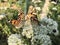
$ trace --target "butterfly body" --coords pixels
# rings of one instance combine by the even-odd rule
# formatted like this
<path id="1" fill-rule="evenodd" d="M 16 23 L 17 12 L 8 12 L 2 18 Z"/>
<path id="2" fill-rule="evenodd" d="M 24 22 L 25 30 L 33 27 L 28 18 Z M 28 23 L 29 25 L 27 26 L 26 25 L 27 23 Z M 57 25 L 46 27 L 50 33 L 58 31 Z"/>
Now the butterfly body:
<path id="1" fill-rule="evenodd" d="M 39 23 L 36 13 L 36 9 L 32 6 L 30 6 L 29 9 L 28 13 L 26 17 L 26 20 L 31 20 L 31 22 L 35 24 L 40 25 L 40 21 Z"/>

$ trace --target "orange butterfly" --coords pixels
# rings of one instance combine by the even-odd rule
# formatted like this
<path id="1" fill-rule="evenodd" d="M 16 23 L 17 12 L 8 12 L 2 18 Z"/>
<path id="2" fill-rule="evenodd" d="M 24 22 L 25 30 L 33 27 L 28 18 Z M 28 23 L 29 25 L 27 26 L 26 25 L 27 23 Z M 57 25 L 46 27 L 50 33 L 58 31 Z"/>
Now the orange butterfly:
<path id="1" fill-rule="evenodd" d="M 34 22 L 35 23 L 39 24 L 39 23 L 36 13 L 36 9 L 31 5 L 30 7 L 29 5 L 29 10 L 27 16 L 26 15 L 25 20 L 29 20 L 28 19 Z"/>
<path id="2" fill-rule="evenodd" d="M 29 19 L 35 15 L 32 15 L 33 11 L 33 6 L 32 5 L 30 6 L 29 7 L 28 13 L 25 17 L 26 20 Z"/>
<path id="3" fill-rule="evenodd" d="M 23 26 L 24 20 L 24 13 L 22 12 L 21 11 L 18 15 L 18 16 L 17 20 L 12 19 L 10 22 L 11 24 L 17 28 L 21 28 Z"/>
<path id="4" fill-rule="evenodd" d="M 10 23 L 14 26 L 16 27 L 14 28 L 22 28 L 23 24 L 23 22 L 18 20 L 11 20 Z"/>
<path id="5" fill-rule="evenodd" d="M 29 5 L 28 15 L 27 13 L 26 19 L 31 19 L 31 17 L 35 17 L 36 18 L 37 17 L 35 8 L 31 5 L 30 7 Z"/>

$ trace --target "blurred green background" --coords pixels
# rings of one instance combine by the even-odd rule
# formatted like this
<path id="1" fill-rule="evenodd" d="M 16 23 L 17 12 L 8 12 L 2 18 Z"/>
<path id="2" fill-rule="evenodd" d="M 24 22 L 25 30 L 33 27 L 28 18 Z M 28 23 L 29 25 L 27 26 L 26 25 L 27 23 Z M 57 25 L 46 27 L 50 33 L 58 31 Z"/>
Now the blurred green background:
<path id="1" fill-rule="evenodd" d="M 8 21 L 12 19 L 17 19 L 18 15 L 18 10 L 14 9 L 11 9 L 12 4 L 14 4 L 14 7 L 16 5 L 18 7 L 22 8 L 22 9 L 26 15 L 27 11 L 28 13 L 28 7 L 30 4 L 33 5 L 33 2 L 32 4 L 30 0 L 0 0 L 0 8 L 3 7 L 4 7 L 3 3 L 6 3 L 6 6 L 5 7 L 8 9 L 0 9 L 0 15 L 5 15 L 6 17 L 1 20 L 0 21 L 0 45 L 9 45 L 7 43 L 7 39 L 10 34 L 15 33 L 21 33 L 21 31 L 19 31 L 23 29 L 16 29 L 13 25 L 11 25 Z M 49 14 L 48 12 L 48 17 L 50 17 L 56 21 L 57 21 L 59 26 L 58 27 L 59 33 L 60 31 L 60 0 L 51 0 L 51 2 L 53 1 L 57 3 L 56 4 L 52 3 L 51 3 L 51 5 L 49 9 L 50 9 Z M 53 45 L 60 45 L 60 33 L 59 36 L 55 36 L 51 35 L 51 39 L 53 43 Z M 41 7 L 41 9 L 44 4 L 44 0 L 41 0 L 42 2 L 38 4 L 38 5 Z M 39 16 L 39 13 L 38 14 Z"/>

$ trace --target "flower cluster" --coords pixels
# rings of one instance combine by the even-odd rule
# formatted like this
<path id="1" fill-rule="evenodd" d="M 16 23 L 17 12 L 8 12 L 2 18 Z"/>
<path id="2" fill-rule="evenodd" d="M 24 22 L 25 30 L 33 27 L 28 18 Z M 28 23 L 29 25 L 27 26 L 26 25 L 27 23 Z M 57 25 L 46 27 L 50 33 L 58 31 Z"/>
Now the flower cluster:
<path id="1" fill-rule="evenodd" d="M 31 45 L 52 45 L 51 42 L 50 37 L 47 35 L 39 34 L 41 35 L 37 35 L 33 37 L 32 36 Z"/>
<path id="2" fill-rule="evenodd" d="M 37 12 L 37 14 L 40 10 L 41 12 L 41 7 L 38 5 L 43 1 L 39 0 L 32 0 L 32 2 L 34 5 Z"/>
<path id="3" fill-rule="evenodd" d="M 21 35 L 17 34 L 11 34 L 8 39 L 8 45 L 27 45 L 23 43 L 25 42 L 23 41 Z"/>
<path id="4" fill-rule="evenodd" d="M 31 23 L 31 21 L 29 20 L 27 21 L 26 21 L 24 26 L 23 29 L 22 35 L 28 37 L 26 38 L 31 38 L 33 35 L 33 29 Z"/>
<path id="5" fill-rule="evenodd" d="M 42 24 L 49 30 L 47 30 L 49 34 L 50 34 L 54 33 L 52 34 L 57 35 L 59 34 L 58 27 L 58 26 L 57 22 L 50 18 L 43 18 L 41 22 L 41 24 Z"/>

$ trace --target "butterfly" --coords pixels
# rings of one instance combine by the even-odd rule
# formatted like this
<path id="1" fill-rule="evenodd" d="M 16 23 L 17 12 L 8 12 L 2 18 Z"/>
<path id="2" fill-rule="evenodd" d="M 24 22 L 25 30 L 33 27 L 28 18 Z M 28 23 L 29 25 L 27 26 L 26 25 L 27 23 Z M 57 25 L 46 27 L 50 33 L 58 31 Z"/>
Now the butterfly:
<path id="1" fill-rule="evenodd" d="M 17 28 L 22 28 L 24 21 L 24 13 L 23 12 L 19 12 L 18 17 L 16 20 L 14 19 L 11 20 L 10 23 Z"/>
<path id="2" fill-rule="evenodd" d="M 30 6 L 29 7 L 29 8 L 27 16 L 25 18 L 26 20 L 30 20 L 34 22 L 35 23 L 39 24 L 40 25 L 37 17 L 36 10 L 32 5 Z"/>
<path id="3" fill-rule="evenodd" d="M 35 14 L 35 10 L 33 6 L 31 4 L 29 7 L 28 13 L 26 17 L 26 19 L 30 19 L 30 18 L 35 16 L 34 12 Z M 33 14 L 34 14 L 34 15 L 33 16 Z"/>

